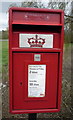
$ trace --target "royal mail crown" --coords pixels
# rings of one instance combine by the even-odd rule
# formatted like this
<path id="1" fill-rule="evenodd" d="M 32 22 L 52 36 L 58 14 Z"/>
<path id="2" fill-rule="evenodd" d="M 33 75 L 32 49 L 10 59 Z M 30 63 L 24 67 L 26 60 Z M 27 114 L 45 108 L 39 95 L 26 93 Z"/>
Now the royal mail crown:
<path id="1" fill-rule="evenodd" d="M 38 35 L 35 35 L 35 39 L 34 37 L 30 38 L 28 38 L 28 42 L 30 45 L 30 47 L 43 47 L 44 42 L 45 44 L 45 39 L 38 37 Z"/>

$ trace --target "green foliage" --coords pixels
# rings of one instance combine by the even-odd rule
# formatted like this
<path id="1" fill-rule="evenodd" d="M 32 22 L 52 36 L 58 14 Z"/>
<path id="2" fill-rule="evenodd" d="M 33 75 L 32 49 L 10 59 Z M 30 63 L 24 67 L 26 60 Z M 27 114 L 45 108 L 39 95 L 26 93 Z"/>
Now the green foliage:
<path id="1" fill-rule="evenodd" d="M 2 78 L 2 73 L 3 75 L 3 77 L 8 75 L 5 74 L 7 74 L 8 60 L 8 42 L 6 41 L 0 41 L 0 79 L 2 79 L 1 76 Z M 7 71 L 3 74 L 3 71 L 5 70 Z"/>
<path id="2" fill-rule="evenodd" d="M 0 31 L 0 39 L 8 39 L 8 30 L 3 31 L 5 30 L 1 31 L 3 32 Z"/>
<path id="3" fill-rule="evenodd" d="M 0 68 L 1 70 L 2 60 L 2 41 L 0 41 Z"/>
<path id="4" fill-rule="evenodd" d="M 0 39 L 2 39 L 2 31 L 0 31 Z"/>
<path id="5" fill-rule="evenodd" d="M 2 65 L 3 65 L 7 66 L 8 64 L 8 41 L 2 41 Z"/>

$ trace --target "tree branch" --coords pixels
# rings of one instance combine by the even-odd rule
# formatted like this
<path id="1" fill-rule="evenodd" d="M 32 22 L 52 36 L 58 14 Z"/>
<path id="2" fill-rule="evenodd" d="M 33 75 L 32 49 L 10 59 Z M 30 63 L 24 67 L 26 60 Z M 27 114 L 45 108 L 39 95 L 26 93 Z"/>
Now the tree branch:
<path id="1" fill-rule="evenodd" d="M 65 14 L 66 18 L 67 17 L 73 18 L 73 16 L 70 16 Z"/>

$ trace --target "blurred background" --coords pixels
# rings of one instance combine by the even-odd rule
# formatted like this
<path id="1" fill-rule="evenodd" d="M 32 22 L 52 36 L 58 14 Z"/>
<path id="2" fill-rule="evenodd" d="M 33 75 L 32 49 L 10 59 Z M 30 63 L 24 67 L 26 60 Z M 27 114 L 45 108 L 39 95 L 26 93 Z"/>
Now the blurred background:
<path id="1" fill-rule="evenodd" d="M 29 7 L 40 8 L 57 9 L 63 9 L 64 11 L 64 29 L 65 35 L 64 40 L 64 44 L 63 65 L 63 69 L 62 86 L 62 96 L 61 111 L 58 113 L 41 113 L 37 114 L 38 118 L 46 118 L 51 119 L 49 118 L 55 119 L 59 118 L 63 120 L 64 119 L 71 119 L 73 116 L 73 111 L 72 100 L 73 96 L 72 91 L 72 84 L 73 86 L 71 70 L 73 69 L 72 66 L 71 61 L 73 60 L 73 56 L 72 58 L 71 54 L 73 50 L 73 0 L 14 0 L 16 1 L 10 0 L 1 0 L 0 5 L 0 118 L 4 119 L 2 118 L 10 118 L 10 119 L 11 120 L 11 118 L 24 118 L 28 118 L 28 114 L 20 114 L 13 115 L 9 113 L 9 86 L 8 69 L 8 29 L 9 29 L 8 25 L 9 15 L 8 11 L 10 7 Z"/>

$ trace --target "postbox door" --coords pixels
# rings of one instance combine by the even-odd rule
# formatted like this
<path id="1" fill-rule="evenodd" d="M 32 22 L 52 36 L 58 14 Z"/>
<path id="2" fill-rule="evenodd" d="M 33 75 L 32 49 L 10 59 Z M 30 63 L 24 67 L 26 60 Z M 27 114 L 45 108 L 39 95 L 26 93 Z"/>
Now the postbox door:
<path id="1" fill-rule="evenodd" d="M 12 106 L 14 110 L 19 109 L 35 109 L 52 108 L 57 108 L 57 93 L 58 75 L 58 53 L 33 53 L 17 52 L 13 52 L 13 72 L 12 70 L 13 77 L 12 82 L 13 84 L 12 89 L 13 87 Z M 31 82 L 30 86 L 29 84 L 32 76 L 32 80 L 34 79 L 35 79 L 35 82 L 39 84 L 38 85 L 40 84 L 40 87 L 32 86 L 34 87 L 30 88 L 31 86 L 33 81 L 32 81 Z M 35 66 L 35 71 L 34 69 L 32 75 L 29 73 L 31 68 L 33 69 Z M 40 91 L 42 91 L 40 97 L 40 92 L 38 94 L 38 88 L 39 90 Z M 39 68 L 39 73 L 38 71 L 37 67 L 38 68 Z M 38 81 L 37 78 L 39 79 L 39 82 L 36 81 Z M 36 78 L 34 75 L 35 72 Z M 41 67 L 41 70 L 40 68 L 38 67 Z M 37 69 L 37 73 L 36 71 Z M 43 94 L 44 92 L 44 96 Z M 36 57 L 37 56 L 39 57 Z M 41 76 L 42 75 L 44 76 Z"/>

